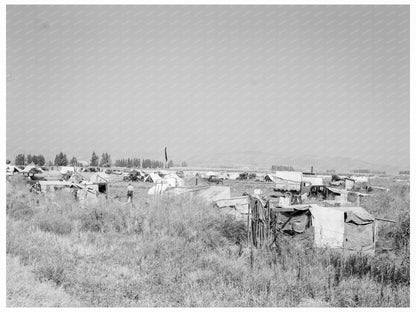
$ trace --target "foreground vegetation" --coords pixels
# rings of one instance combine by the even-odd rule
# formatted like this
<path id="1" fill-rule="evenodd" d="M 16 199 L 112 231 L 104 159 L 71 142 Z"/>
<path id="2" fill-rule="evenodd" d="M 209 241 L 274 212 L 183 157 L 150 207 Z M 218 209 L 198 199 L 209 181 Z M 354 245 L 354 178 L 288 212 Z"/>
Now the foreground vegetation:
<path id="1" fill-rule="evenodd" d="M 358 255 L 342 255 L 329 250 L 314 249 L 311 233 L 295 237 L 279 236 L 273 250 L 256 250 L 251 258 L 246 241 L 245 225 L 229 218 L 210 206 L 196 199 L 174 198 L 150 199 L 138 209 L 114 200 L 101 201 L 95 206 L 80 208 L 78 203 L 73 201 L 70 194 L 62 193 L 52 201 L 29 193 L 23 182 L 17 180 L 7 184 L 7 306 L 144 306 L 155 307 L 188 306 L 224 307 L 229 306 L 330 306 L 369 307 L 382 306 L 409 307 L 409 272 L 410 268 L 409 247 L 409 216 L 408 189 L 402 186 L 368 200 L 364 203 L 369 210 L 379 216 L 397 219 L 398 223 L 380 224 L 380 241 L 389 246 L 389 250 L 371 258 Z M 32 290 L 23 299 L 16 290 L 26 286 L 34 285 Z M 34 289 L 43 284 L 45 290 L 41 295 Z M 19 278 L 11 278 L 17 272 L 27 272 Z"/>

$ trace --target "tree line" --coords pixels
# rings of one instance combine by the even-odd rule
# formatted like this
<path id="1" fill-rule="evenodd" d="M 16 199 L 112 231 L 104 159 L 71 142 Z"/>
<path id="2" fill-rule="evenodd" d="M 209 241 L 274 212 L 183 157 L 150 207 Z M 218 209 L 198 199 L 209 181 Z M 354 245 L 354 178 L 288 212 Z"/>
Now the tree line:
<path id="1" fill-rule="evenodd" d="M 294 171 L 294 168 L 291 166 L 276 165 L 272 165 L 271 170 L 272 171 Z"/>
<path id="2" fill-rule="evenodd" d="M 149 159 L 131 158 L 125 158 L 123 159 L 118 159 L 114 162 L 114 166 L 119 167 L 131 167 L 152 168 L 164 168 L 164 162 L 162 161 Z M 15 158 L 15 165 L 20 166 L 28 165 L 33 162 L 35 165 L 42 166 L 46 164 L 45 158 L 43 155 L 19 154 Z M 56 156 L 53 163 L 50 159 L 47 164 L 49 166 L 82 166 L 83 164 L 77 160 L 78 159 L 74 156 L 68 160 L 67 154 L 60 152 Z M 113 165 L 111 157 L 108 153 L 102 153 L 101 158 L 93 151 L 90 161 L 89 165 L 96 167 L 98 166 L 103 167 L 110 167 Z M 170 168 L 176 166 L 174 162 L 171 160 L 167 163 L 167 167 Z M 182 162 L 181 165 L 183 168 L 188 166 L 186 162 Z"/>

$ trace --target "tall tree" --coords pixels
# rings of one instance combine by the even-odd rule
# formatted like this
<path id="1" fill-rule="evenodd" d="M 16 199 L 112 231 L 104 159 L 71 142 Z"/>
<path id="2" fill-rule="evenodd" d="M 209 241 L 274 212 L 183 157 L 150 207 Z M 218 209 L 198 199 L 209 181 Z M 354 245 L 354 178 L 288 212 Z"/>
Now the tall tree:
<path id="1" fill-rule="evenodd" d="M 54 166 L 67 166 L 68 164 L 68 162 L 66 154 L 63 154 L 63 152 L 61 152 L 57 155 L 56 155 L 54 164 L 56 165 Z"/>
<path id="2" fill-rule="evenodd" d="M 167 168 L 175 167 L 174 166 L 174 164 L 172 160 L 169 160 L 168 165 L 167 163 Z"/>
<path id="3" fill-rule="evenodd" d="M 45 157 L 42 155 L 38 155 L 37 159 L 39 167 L 40 166 L 44 166 L 45 164 Z"/>
<path id="4" fill-rule="evenodd" d="M 76 166 L 77 164 L 77 158 L 74 156 L 73 156 L 70 161 L 69 163 L 73 166 Z"/>
<path id="5" fill-rule="evenodd" d="M 109 154 L 107 153 L 103 153 L 101 158 L 100 165 L 101 166 L 111 166 L 111 158 Z"/>
<path id="6" fill-rule="evenodd" d="M 32 162 L 36 165 L 38 165 L 38 156 L 37 155 L 33 155 L 31 161 Z"/>
<path id="7" fill-rule="evenodd" d="M 183 161 L 181 165 L 181 167 L 188 167 L 188 165 L 186 161 Z"/>
<path id="8" fill-rule="evenodd" d="M 32 155 L 30 154 L 28 154 L 26 158 L 26 160 L 27 164 L 28 164 L 32 163 L 33 159 L 32 160 Z"/>
<path id="9" fill-rule="evenodd" d="M 16 166 L 25 165 L 25 155 L 23 154 L 18 154 L 15 159 L 15 164 Z"/>
<path id="10" fill-rule="evenodd" d="M 93 151 L 90 164 L 92 166 L 98 166 L 99 164 L 99 158 L 94 151 Z"/>

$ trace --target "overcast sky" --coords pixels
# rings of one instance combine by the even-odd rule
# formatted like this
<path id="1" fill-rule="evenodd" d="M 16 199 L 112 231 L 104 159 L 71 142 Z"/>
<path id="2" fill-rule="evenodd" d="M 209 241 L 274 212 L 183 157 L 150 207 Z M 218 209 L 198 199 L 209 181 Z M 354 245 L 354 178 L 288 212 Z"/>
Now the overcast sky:
<path id="1" fill-rule="evenodd" d="M 286 155 L 303 154 L 353 157 L 380 163 L 391 163 L 409 166 L 409 6 L 333 6 L 7 6 L 7 114 L 6 118 L 7 157 L 13 160 L 17 153 L 43 154 L 51 159 L 60 151 L 87 161 L 93 150 L 98 153 L 109 152 L 112 158 L 149 156 L 163 158 L 163 147 L 168 146 L 170 159 L 185 160 L 191 155 L 224 152 L 259 151 Z"/>

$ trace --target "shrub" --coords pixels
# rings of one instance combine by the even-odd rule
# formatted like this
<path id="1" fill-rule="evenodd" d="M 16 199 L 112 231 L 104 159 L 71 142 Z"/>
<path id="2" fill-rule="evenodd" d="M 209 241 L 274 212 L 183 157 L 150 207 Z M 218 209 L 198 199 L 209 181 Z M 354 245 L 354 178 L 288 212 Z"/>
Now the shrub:
<path id="1" fill-rule="evenodd" d="M 11 216 L 13 218 L 19 220 L 29 220 L 33 217 L 34 213 L 33 209 L 29 206 L 29 204 L 23 201 L 15 201 L 17 202 L 12 202 L 8 203 L 6 208 L 7 210 L 7 214 Z"/>
<path id="2" fill-rule="evenodd" d="M 72 230 L 72 223 L 65 217 L 54 214 L 46 215 L 48 214 L 42 213 L 37 215 L 35 219 L 35 223 L 42 231 L 55 233 L 61 235 L 70 234 Z"/>

